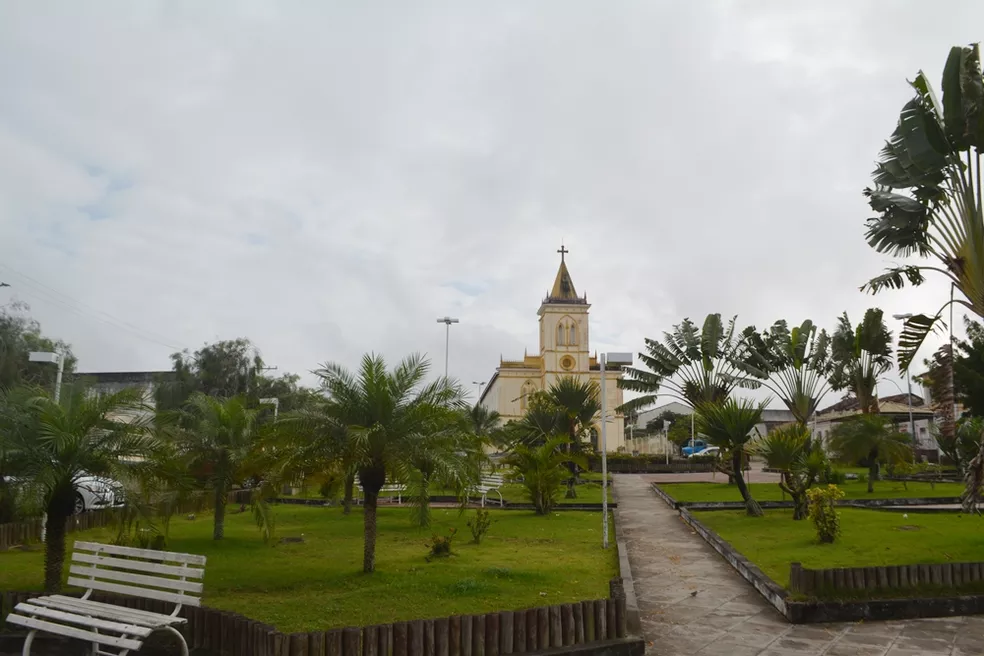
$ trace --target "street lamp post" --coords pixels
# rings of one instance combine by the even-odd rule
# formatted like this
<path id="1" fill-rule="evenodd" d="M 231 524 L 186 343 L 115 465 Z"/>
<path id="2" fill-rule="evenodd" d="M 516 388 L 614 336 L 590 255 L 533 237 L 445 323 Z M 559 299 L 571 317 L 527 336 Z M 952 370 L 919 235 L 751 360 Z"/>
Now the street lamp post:
<path id="1" fill-rule="evenodd" d="M 448 375 L 448 364 L 449 342 L 449 333 L 450 325 L 453 324 L 459 323 L 459 319 L 446 316 L 437 319 L 437 323 L 444 323 L 446 326 L 446 346 L 445 369 L 445 379 Z"/>
<path id="2" fill-rule="evenodd" d="M 911 379 L 910 372 L 906 371 L 907 393 L 908 409 L 910 433 L 911 434 L 914 446 L 918 447 L 918 439 L 915 430 L 913 415 L 912 404 Z M 910 313 L 892 315 L 895 319 L 904 321 L 914 316 Z"/>
<path id="3" fill-rule="evenodd" d="M 54 391 L 54 400 L 56 404 L 60 402 L 60 394 L 62 383 L 65 359 L 64 354 L 56 352 L 29 352 L 29 361 L 33 362 L 52 363 L 58 366 Z"/>
<path id="4" fill-rule="evenodd" d="M 480 400 L 482 392 L 482 389 L 486 383 L 485 381 L 474 381 L 471 383 L 478 386 L 478 397 Z"/>
<path id="5" fill-rule="evenodd" d="M 632 353 L 600 353 L 600 360 L 601 432 L 602 470 L 602 496 L 603 516 L 602 529 L 603 537 L 602 541 L 604 550 L 609 547 L 608 533 L 607 471 L 607 433 L 606 428 L 607 424 L 606 407 L 606 364 L 613 364 L 619 366 L 627 366 L 632 364 Z"/>

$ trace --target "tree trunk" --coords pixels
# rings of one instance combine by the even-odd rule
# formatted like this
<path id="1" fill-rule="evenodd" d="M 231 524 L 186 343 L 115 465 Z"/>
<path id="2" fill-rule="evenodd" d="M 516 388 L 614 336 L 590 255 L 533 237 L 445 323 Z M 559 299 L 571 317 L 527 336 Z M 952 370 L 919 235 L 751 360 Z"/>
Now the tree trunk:
<path id="1" fill-rule="evenodd" d="M 214 509 L 213 540 L 222 540 L 224 537 L 224 526 L 227 497 L 224 484 L 220 484 L 215 487 Z"/>
<path id="2" fill-rule="evenodd" d="M 76 492 L 73 484 L 70 482 L 53 490 L 46 506 L 45 533 L 45 549 L 44 564 L 45 570 L 44 587 L 45 593 L 56 593 L 60 591 L 65 551 L 66 521 L 73 514 L 74 510 Z"/>
<path id="3" fill-rule="evenodd" d="M 868 493 L 874 493 L 873 484 L 874 480 L 879 480 L 879 463 L 877 457 L 877 453 L 876 449 L 869 453 L 869 472 L 867 490 Z"/>
<path id="4" fill-rule="evenodd" d="M 758 517 L 763 516 L 763 511 L 757 502 L 752 498 L 745 482 L 741 468 L 742 452 L 740 449 L 734 449 L 732 456 L 732 466 L 735 482 L 744 501 L 746 506 L 746 511 L 749 516 Z"/>
<path id="5" fill-rule="evenodd" d="M 366 489 L 364 492 L 364 554 L 363 569 L 364 573 L 372 573 L 375 569 L 375 549 L 377 533 L 377 507 L 378 493 Z"/>
<path id="6" fill-rule="evenodd" d="M 351 513 L 351 507 L 353 502 L 355 478 L 353 474 L 348 474 L 345 478 L 344 485 L 343 514 L 347 515 Z"/>

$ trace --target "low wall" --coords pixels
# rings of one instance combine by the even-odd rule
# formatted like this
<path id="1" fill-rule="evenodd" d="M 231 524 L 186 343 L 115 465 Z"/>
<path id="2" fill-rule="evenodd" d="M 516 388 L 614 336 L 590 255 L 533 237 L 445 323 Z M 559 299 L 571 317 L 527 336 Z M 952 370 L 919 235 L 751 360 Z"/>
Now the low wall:
<path id="1" fill-rule="evenodd" d="M 220 654 L 260 656 L 489 656 L 546 652 L 591 654 L 595 656 L 643 656 L 644 642 L 628 635 L 625 597 L 577 602 L 516 611 L 505 611 L 320 631 L 285 634 L 268 625 L 231 612 L 202 607 L 183 607 L 181 615 L 189 621 L 182 630 L 190 647 Z M 94 594 L 93 599 L 154 612 L 169 613 L 174 606 L 153 600 Z M 6 592 L 0 595 L 0 616 L 5 617 L 16 604 L 42 594 Z M 621 584 L 612 582 L 613 591 L 620 590 Z"/>
<path id="2" fill-rule="evenodd" d="M 790 563 L 790 592 L 816 597 L 850 595 L 855 593 L 886 592 L 913 590 L 922 587 L 945 588 L 977 587 L 984 584 L 984 562 L 955 563 L 846 568 L 818 569 L 803 568 L 800 563 Z"/>

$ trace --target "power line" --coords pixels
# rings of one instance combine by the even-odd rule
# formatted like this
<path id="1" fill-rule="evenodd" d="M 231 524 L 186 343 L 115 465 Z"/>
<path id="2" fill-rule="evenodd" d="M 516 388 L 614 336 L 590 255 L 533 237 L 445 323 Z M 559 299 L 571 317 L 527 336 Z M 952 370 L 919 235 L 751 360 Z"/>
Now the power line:
<path id="1" fill-rule="evenodd" d="M 76 300 L 71 297 L 28 275 L 20 272 L 7 265 L 0 264 L 0 268 L 5 269 L 22 280 L 27 287 L 35 289 L 28 291 L 30 295 L 82 317 L 96 320 L 108 325 L 127 332 L 141 339 L 178 351 L 185 349 L 173 344 L 168 338 L 154 332 L 146 330 L 105 312 Z"/>

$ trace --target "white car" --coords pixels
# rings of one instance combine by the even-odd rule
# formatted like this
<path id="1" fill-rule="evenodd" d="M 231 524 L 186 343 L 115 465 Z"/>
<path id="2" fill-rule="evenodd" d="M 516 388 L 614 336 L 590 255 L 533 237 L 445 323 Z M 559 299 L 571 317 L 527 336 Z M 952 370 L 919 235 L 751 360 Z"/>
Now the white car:
<path id="1" fill-rule="evenodd" d="M 688 458 L 691 458 L 699 456 L 719 456 L 720 448 L 715 446 L 711 446 L 706 448 L 699 452 L 689 455 Z"/>
<path id="2" fill-rule="evenodd" d="M 91 510 L 106 508 L 122 505 L 124 501 L 123 486 L 117 481 L 107 478 L 87 475 L 76 480 L 75 514 Z"/>

